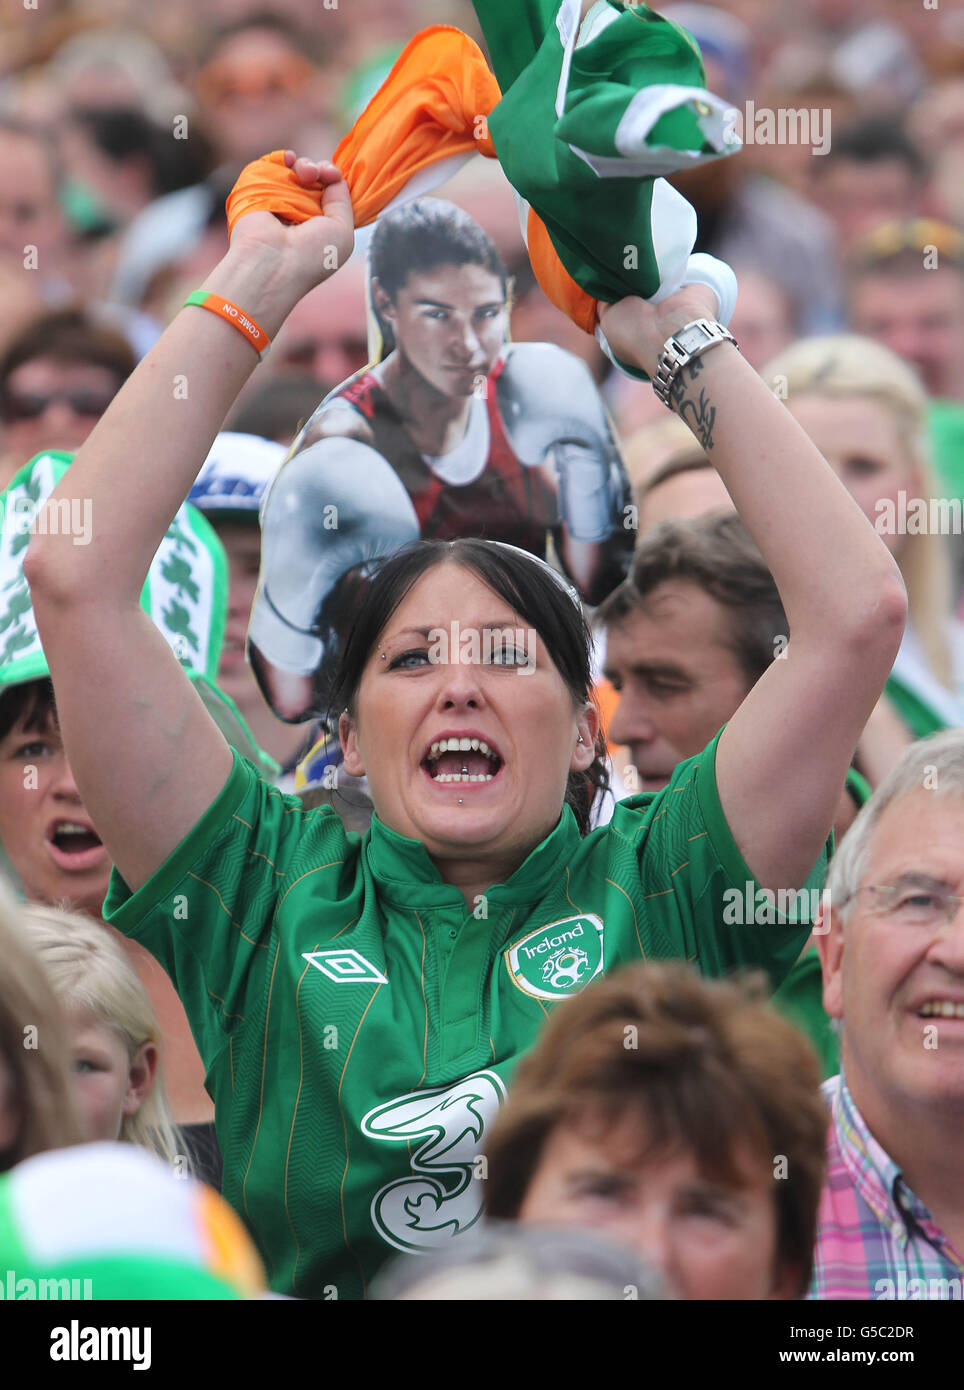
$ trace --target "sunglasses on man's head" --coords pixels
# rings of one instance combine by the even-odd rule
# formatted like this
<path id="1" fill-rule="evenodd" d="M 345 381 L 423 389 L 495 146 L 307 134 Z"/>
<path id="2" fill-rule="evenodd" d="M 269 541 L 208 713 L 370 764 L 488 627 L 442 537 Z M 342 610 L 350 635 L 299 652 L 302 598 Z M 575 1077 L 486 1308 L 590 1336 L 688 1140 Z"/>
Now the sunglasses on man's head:
<path id="1" fill-rule="evenodd" d="M 114 393 L 80 388 L 73 388 L 50 392 L 4 392 L 0 398 L 0 417 L 9 424 L 39 418 L 56 402 L 65 402 L 76 415 L 99 418 L 106 410 L 113 399 Z"/>
<path id="2" fill-rule="evenodd" d="M 964 267 L 964 235 L 950 224 L 931 218 L 915 218 L 910 220 L 885 222 L 872 229 L 859 240 L 852 253 L 852 258 L 856 266 L 866 268 L 875 266 L 890 260 L 904 252 L 935 253 L 944 261 Z"/>

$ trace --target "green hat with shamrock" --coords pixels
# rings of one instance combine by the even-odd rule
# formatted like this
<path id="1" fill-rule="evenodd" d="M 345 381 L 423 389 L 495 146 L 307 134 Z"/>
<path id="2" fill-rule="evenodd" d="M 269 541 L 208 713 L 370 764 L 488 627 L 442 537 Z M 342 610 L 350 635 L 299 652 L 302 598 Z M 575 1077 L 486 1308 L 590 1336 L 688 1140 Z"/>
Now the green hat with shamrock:
<path id="1" fill-rule="evenodd" d="M 168 641 L 228 743 L 271 779 L 278 773 L 277 763 L 259 748 L 235 704 L 216 687 L 216 676 L 225 629 L 228 585 L 227 556 L 213 528 L 195 507 L 185 502 L 174 517 L 153 559 L 141 596 L 141 604 Z M 41 527 L 69 535 L 76 546 L 91 543 L 93 520 L 91 499 L 58 499 L 53 507 L 40 511 L 73 459 L 70 453 L 51 451 L 36 455 L 14 477 L 0 497 L 0 697 L 6 687 L 49 678 L 49 668 L 40 641 L 23 564 L 32 532 Z"/>

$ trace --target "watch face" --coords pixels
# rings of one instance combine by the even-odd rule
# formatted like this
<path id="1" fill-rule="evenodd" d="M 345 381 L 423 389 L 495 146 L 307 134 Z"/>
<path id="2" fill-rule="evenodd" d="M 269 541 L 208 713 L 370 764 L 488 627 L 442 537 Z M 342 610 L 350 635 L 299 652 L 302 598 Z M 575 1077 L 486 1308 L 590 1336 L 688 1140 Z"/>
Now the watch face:
<path id="1" fill-rule="evenodd" d="M 713 336 L 700 326 L 695 324 L 689 325 L 676 336 L 676 340 L 685 353 L 689 353 L 703 345 Z"/>

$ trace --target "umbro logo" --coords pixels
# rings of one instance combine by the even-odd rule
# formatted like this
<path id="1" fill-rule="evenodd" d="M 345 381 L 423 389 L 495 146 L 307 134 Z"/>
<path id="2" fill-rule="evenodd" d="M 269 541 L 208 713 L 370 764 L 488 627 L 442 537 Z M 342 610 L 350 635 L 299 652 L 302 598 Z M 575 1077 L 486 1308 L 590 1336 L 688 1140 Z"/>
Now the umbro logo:
<path id="1" fill-rule="evenodd" d="M 388 984 L 387 977 L 373 965 L 359 952 L 352 947 L 308 953 L 303 953 L 302 957 L 336 983 L 355 983 Z"/>

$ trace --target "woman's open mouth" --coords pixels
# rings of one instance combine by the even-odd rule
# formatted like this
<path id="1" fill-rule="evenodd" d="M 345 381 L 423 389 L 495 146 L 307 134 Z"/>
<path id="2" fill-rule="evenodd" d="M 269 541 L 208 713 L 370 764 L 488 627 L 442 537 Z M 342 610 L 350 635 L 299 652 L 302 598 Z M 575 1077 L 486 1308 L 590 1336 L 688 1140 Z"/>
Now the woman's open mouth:
<path id="1" fill-rule="evenodd" d="M 47 831 L 46 840 L 51 857 L 58 867 L 69 872 L 81 872 L 102 865 L 106 859 L 106 851 L 100 838 L 89 824 L 64 819 L 53 822 Z"/>
<path id="2" fill-rule="evenodd" d="M 422 769 L 431 780 L 438 784 L 488 784 L 495 780 L 504 764 L 501 755 L 484 740 L 474 736 L 449 736 L 432 742 L 421 763 Z"/>

